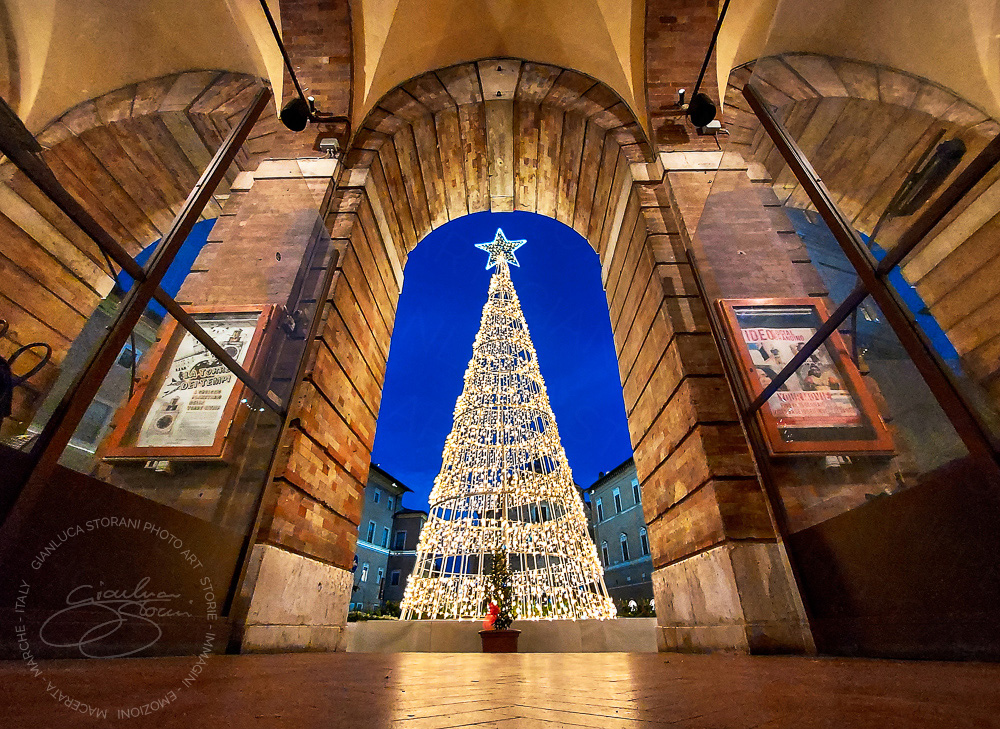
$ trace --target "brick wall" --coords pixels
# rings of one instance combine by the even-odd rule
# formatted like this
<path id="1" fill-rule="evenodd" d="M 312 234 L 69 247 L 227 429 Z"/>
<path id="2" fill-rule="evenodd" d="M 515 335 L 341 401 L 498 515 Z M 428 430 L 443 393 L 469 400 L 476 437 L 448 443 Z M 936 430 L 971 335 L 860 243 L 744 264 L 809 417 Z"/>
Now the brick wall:
<path id="1" fill-rule="evenodd" d="M 352 565 L 380 402 L 388 350 L 400 285 L 388 256 L 376 216 L 381 204 L 373 203 L 366 188 L 347 184 L 339 190 L 324 221 L 339 256 L 330 296 L 324 304 L 323 327 L 310 352 L 306 376 L 295 395 L 291 424 L 282 448 L 282 462 L 270 491 L 274 505 L 267 507 L 261 538 L 345 569 Z"/>
<path id="2" fill-rule="evenodd" d="M 351 71 L 351 50 L 352 46 L 350 8 L 349 0 L 280 0 L 282 38 L 305 93 L 315 97 L 317 106 L 321 111 L 337 115 L 347 115 L 350 109 Z M 294 90 L 286 71 L 285 101 L 293 96 Z"/>
<path id="3" fill-rule="evenodd" d="M 646 84 L 649 116 L 656 144 L 661 150 L 681 145 L 691 149 L 718 149 L 714 137 L 699 137 L 677 107 L 678 91 L 683 88 L 687 90 L 687 101 L 691 98 L 718 16 L 719 0 L 649 0 L 646 4 L 645 46 Z M 701 90 L 718 103 L 714 53 L 709 64 Z"/>
<path id="4" fill-rule="evenodd" d="M 635 183 L 628 200 L 617 245 L 605 252 L 606 288 L 637 471 L 642 485 L 654 566 L 659 567 L 729 539 L 774 537 L 708 321 L 706 311 L 687 261 L 667 185 L 659 180 Z"/>

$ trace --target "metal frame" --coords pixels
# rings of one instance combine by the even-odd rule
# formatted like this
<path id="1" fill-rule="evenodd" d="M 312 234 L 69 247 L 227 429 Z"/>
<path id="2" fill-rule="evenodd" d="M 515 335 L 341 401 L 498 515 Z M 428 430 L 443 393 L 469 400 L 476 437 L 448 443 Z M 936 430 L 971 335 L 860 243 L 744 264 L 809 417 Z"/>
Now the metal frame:
<path id="1" fill-rule="evenodd" d="M 104 341 L 75 380 L 45 429 L 29 455 L 34 464 L 10 502 L 11 510 L 0 514 L 0 533 L 19 528 L 17 515 L 26 513 L 25 508 L 15 510 L 16 504 L 29 508 L 39 485 L 53 472 L 62 451 L 122 347 L 126 339 L 151 299 L 161 304 L 174 319 L 234 373 L 240 381 L 280 418 L 279 432 L 270 457 L 267 473 L 254 505 L 254 522 L 245 534 L 236 572 L 232 576 L 221 612 L 237 624 L 241 609 L 247 608 L 238 600 L 248 571 L 249 555 L 263 524 L 269 499 L 273 496 L 273 479 L 280 465 L 280 445 L 290 424 L 290 407 L 242 367 L 158 284 L 178 249 L 271 98 L 270 90 L 262 87 L 238 125 L 231 132 L 188 197 L 181 212 L 145 267 L 140 266 L 59 182 L 40 155 L 41 148 L 7 104 L 0 98 L 0 150 L 96 244 L 100 251 L 136 281 L 121 305 Z M 325 273 L 290 392 L 294 393 L 309 367 L 308 353 L 324 323 L 324 310 L 331 293 L 339 258 L 339 252 L 331 247 Z M 332 185 L 320 207 L 327 210 L 338 185 Z M 237 649 L 238 635 L 231 635 L 230 650 Z"/>
<path id="2" fill-rule="evenodd" d="M 713 305 L 708 282 L 697 257 L 689 242 L 685 252 L 700 296 L 705 303 L 712 335 L 720 355 L 731 393 L 738 409 L 741 427 L 754 455 L 753 461 L 765 495 L 765 504 L 776 533 L 777 546 L 797 586 L 796 597 L 803 594 L 802 579 L 798 563 L 785 544 L 790 532 L 772 469 L 766 439 L 755 421 L 755 413 L 767 400 L 824 341 L 827 335 L 838 328 L 869 294 L 865 279 L 861 279 L 855 288 L 803 348 L 799 356 L 788 363 L 773 381 L 772 385 L 752 400 L 748 391 L 740 385 L 740 367 L 730 346 L 720 311 Z M 857 269 L 859 264 L 873 274 L 869 279 L 877 277 L 885 299 L 892 295 L 881 279 L 938 224 L 947 213 L 1000 159 L 1000 137 L 993 140 L 937 198 L 902 235 L 896 245 L 880 263 L 875 262 L 867 248 L 834 205 L 822 182 L 798 147 L 774 116 L 760 92 L 748 82 L 743 91 L 752 110 L 786 161 L 794 159 L 797 179 L 816 205 L 815 195 L 835 222 L 841 221 L 844 227 L 830 228 L 841 232 L 838 243 L 856 255 L 848 257 Z M 959 430 L 967 444 L 971 440 L 975 453 L 984 454 L 993 465 L 997 463 L 996 453 L 950 383 L 944 396 L 951 397 L 951 406 L 946 412 L 960 407 L 959 420 L 964 426 Z M 923 361 L 922 374 L 928 366 L 934 370 L 934 381 L 946 378 L 942 366 L 935 361 L 928 345 L 921 343 L 914 358 Z M 799 596 L 796 600 L 811 627 L 813 618 L 811 607 Z M 806 630 L 807 653 L 817 653 L 811 629 Z M 899 312 L 902 306 L 893 298 L 886 302 Z M 920 335 L 908 324 L 912 339 L 920 340 Z M 928 383 L 940 401 L 941 396 L 929 379 Z M 967 430 L 964 423 L 974 423 L 974 430 Z"/>
<path id="3" fill-rule="evenodd" d="M 990 459 L 1000 467 L 1000 457 L 986 428 L 966 402 L 960 390 L 920 329 L 885 278 L 888 273 L 912 250 L 1000 159 L 1000 135 L 996 138 L 966 167 L 953 184 L 940 195 L 902 236 L 881 262 L 876 263 L 860 236 L 834 202 L 828 190 L 794 140 L 774 114 L 762 93 L 750 81 L 744 86 L 743 94 L 763 128 L 818 211 L 859 276 L 859 284 L 848 298 L 802 350 L 803 360 L 823 343 L 820 335 L 834 330 L 867 295 L 871 295 L 971 454 Z M 801 364 L 793 359 L 749 407 L 746 413 L 753 414 L 794 371 L 793 365 Z"/>
<path id="4" fill-rule="evenodd" d="M 150 301 L 155 300 L 224 364 L 270 408 L 284 419 L 286 407 L 220 347 L 204 330 L 159 284 L 213 194 L 272 97 L 269 88 L 262 87 L 257 93 L 241 120 L 231 131 L 191 191 L 167 233 L 156 247 L 145 267 L 140 266 L 58 181 L 40 154 L 41 148 L 6 103 L 0 101 L 0 150 L 87 235 L 97 244 L 98 248 L 136 280 L 123 299 L 105 337 L 72 383 L 34 443 L 29 456 L 34 465 L 11 500 L 12 506 L 25 498 L 28 484 L 43 482 L 51 476 L 65 447 Z"/>

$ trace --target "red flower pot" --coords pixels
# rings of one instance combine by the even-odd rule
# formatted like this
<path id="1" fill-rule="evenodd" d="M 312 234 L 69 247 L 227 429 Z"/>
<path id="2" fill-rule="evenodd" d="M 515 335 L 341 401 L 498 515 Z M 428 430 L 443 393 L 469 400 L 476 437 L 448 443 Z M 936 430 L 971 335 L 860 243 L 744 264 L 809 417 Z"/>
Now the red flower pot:
<path id="1" fill-rule="evenodd" d="M 479 631 L 482 641 L 482 648 L 484 653 L 517 652 L 518 637 L 521 631 L 513 629 L 506 630 L 483 630 Z"/>

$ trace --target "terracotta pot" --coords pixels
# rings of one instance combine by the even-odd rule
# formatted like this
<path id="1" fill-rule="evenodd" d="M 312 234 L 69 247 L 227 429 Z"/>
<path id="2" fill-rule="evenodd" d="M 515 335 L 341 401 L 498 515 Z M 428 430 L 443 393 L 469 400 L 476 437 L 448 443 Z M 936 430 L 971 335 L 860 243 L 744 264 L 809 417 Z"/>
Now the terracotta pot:
<path id="1" fill-rule="evenodd" d="M 479 630 L 482 641 L 482 648 L 484 653 L 517 652 L 518 637 L 521 631 L 516 629 L 500 630 L 491 630 Z"/>

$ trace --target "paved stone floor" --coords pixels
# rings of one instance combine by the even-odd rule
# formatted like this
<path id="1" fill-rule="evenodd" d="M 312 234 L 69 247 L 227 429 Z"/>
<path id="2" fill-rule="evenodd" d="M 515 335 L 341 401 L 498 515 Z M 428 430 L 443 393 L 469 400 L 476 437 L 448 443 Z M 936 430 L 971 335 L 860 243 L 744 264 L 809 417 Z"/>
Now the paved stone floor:
<path id="1" fill-rule="evenodd" d="M 298 729 L 349 727 L 400 727 L 411 729 L 518 727 L 545 729 L 556 727 L 672 727 L 682 729 L 757 729 L 833 727 L 855 729 L 1000 727 L 1000 665 L 778 657 L 692 656 L 669 654 L 338 654 L 210 656 L 202 666 L 196 658 L 135 659 L 39 662 L 35 675 L 22 663 L 0 662 L 0 727 L 73 727 L 114 726 L 198 729 L 205 727 L 294 727 Z M 106 718 L 87 714 L 106 710 Z"/>

